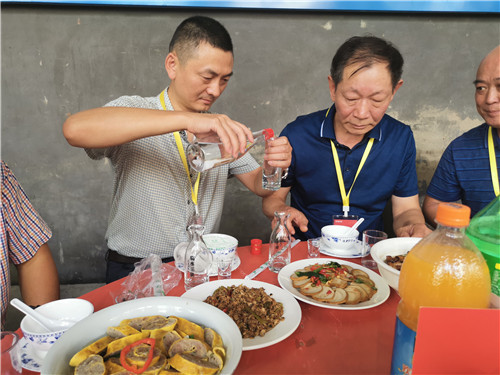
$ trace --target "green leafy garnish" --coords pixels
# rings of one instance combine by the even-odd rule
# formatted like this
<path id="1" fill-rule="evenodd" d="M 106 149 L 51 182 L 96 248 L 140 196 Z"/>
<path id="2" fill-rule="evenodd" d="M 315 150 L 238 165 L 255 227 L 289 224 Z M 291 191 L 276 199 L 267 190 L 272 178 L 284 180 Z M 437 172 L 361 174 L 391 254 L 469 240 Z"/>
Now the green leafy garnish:
<path id="1" fill-rule="evenodd" d="M 323 283 L 324 283 L 328 280 L 327 277 L 319 273 L 320 268 L 319 270 L 304 272 L 299 272 L 297 271 L 296 273 L 298 277 L 304 276 L 311 277 L 316 277 Z"/>

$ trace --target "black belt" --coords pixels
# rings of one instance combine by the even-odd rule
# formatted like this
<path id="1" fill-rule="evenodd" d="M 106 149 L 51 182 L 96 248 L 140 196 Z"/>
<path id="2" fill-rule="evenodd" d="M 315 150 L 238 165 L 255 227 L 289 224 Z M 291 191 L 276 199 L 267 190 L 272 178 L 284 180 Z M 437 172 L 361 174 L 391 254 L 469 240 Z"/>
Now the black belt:
<path id="1" fill-rule="evenodd" d="M 129 264 L 133 264 L 142 261 L 143 258 L 130 257 L 122 255 L 115 251 L 110 249 L 108 249 L 106 256 L 106 261 L 110 260 L 115 262 Z M 166 258 L 162 258 L 162 263 L 167 263 L 172 261 L 175 259 L 172 257 L 168 257 Z"/>

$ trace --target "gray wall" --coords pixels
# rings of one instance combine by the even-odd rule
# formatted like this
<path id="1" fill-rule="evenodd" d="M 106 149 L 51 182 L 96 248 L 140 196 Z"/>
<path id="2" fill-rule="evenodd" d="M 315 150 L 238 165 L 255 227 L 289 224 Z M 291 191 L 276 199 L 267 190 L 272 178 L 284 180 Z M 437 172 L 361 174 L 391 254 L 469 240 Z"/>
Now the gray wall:
<path id="1" fill-rule="evenodd" d="M 123 94 L 156 95 L 169 83 L 163 65 L 169 41 L 176 26 L 186 17 L 195 14 L 205 14 L 217 18 L 229 29 L 235 46 L 235 74 L 226 91 L 212 109 L 229 115 L 256 130 L 269 126 L 278 132 L 298 115 L 324 108 L 330 104 L 327 81 L 331 59 L 337 47 L 350 36 L 369 33 L 389 39 L 399 47 L 406 60 L 403 85 L 389 109 L 390 114 L 411 125 L 417 142 L 420 192 L 424 192 L 442 152 L 451 139 L 482 122 L 475 109 L 473 81 L 478 64 L 483 56 L 499 43 L 499 17 L 483 15 L 406 14 L 225 10 L 211 11 L 190 9 L 24 6 L 2 5 L 2 121 L 1 156 L 11 167 L 39 211 L 53 229 L 53 237 L 49 243 L 57 263 L 62 283 L 102 282 L 104 277 L 105 234 L 113 174 L 108 163 L 91 161 L 82 150 L 70 147 L 62 135 L 62 124 L 68 114 L 101 105 Z M 229 182 L 221 230 L 238 238 L 241 245 L 247 245 L 252 237 L 269 238 L 270 225 L 262 213 L 260 201 L 234 179 Z"/>

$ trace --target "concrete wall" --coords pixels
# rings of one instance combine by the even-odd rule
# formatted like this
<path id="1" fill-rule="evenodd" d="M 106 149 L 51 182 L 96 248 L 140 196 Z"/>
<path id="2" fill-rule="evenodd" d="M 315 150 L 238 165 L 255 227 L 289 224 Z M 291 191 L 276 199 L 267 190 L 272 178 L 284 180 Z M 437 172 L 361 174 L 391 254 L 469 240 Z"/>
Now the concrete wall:
<path id="1" fill-rule="evenodd" d="M 228 28 L 235 46 L 235 73 L 225 93 L 213 107 L 213 111 L 225 113 L 255 129 L 271 127 L 278 132 L 298 115 L 325 108 L 330 104 L 327 81 L 330 62 L 337 47 L 350 36 L 369 33 L 389 39 L 398 46 L 406 60 L 403 84 L 389 110 L 390 114 L 411 125 L 417 142 L 420 192 L 424 192 L 442 152 L 451 139 L 482 122 L 475 109 L 473 81 L 477 67 L 482 57 L 500 42 L 498 17 L 485 15 L 310 12 L 289 11 L 221 10 L 151 8 L 2 5 L 2 121 L 1 156 L 11 167 L 37 208 L 53 230 L 53 237 L 49 243 L 57 263 L 62 283 L 103 282 L 104 276 L 105 234 L 112 183 L 112 173 L 109 163 L 91 161 L 82 150 L 70 147 L 62 135 L 61 127 L 68 114 L 101 105 L 123 94 L 156 95 L 169 84 L 163 64 L 170 38 L 176 26 L 185 18 L 194 14 L 214 16 Z M 234 179 L 229 182 L 221 230 L 238 238 L 241 245 L 247 245 L 253 236 L 268 240 L 270 225 L 262 213 L 260 201 Z"/>

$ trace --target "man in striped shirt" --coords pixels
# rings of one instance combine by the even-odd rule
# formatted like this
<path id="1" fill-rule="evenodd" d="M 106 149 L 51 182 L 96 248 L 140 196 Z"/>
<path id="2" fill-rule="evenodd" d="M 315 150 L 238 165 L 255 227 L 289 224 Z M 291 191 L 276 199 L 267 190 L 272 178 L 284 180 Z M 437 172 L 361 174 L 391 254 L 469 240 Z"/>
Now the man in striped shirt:
<path id="1" fill-rule="evenodd" d="M 471 208 L 471 217 L 474 215 L 500 194 L 499 182 L 500 168 L 500 46 L 496 46 L 480 63 L 475 80 L 475 98 L 477 111 L 486 122 L 470 130 L 452 141 L 443 154 L 428 188 L 423 205 L 423 210 L 428 222 L 434 224 L 438 204 L 442 202 L 454 202 L 459 200 Z"/>
<path id="2" fill-rule="evenodd" d="M 218 232 L 228 176 L 233 175 L 251 191 L 261 197 L 272 192 L 262 188 L 262 167 L 247 153 L 231 163 L 218 166 L 198 175 L 194 169 L 187 171 L 183 165 L 184 151 L 192 138 L 210 134 L 219 136 L 227 151 L 234 156 L 244 152 L 248 140 L 253 141 L 253 136 L 246 126 L 224 115 L 207 113 L 225 89 L 233 73 L 233 49 L 231 39 L 226 29 L 217 21 L 207 17 L 196 16 L 183 21 L 174 33 L 165 62 L 166 71 L 171 84 L 158 95 L 153 97 L 123 96 L 102 107 L 77 113 L 69 117 L 64 124 L 64 135 L 71 145 L 83 148 L 92 159 L 108 158 L 113 166 L 115 175 L 112 203 L 106 236 L 108 248 L 106 278 L 108 283 L 128 275 L 134 268 L 134 263 L 152 254 L 159 255 L 165 262 L 173 260 L 173 251 L 177 244 L 187 241 L 186 227 L 198 210 L 205 226 L 205 233 Z M 265 157 L 273 167 L 288 168 L 291 160 L 291 147 L 286 137 L 280 137 L 270 142 Z"/>
<path id="3" fill-rule="evenodd" d="M 52 234 L 50 229 L 33 207 L 24 191 L 14 175 L 5 163 L 1 160 L 1 194 L 2 203 L 0 226 L 1 263 L 1 299 L 2 329 L 4 324 L 5 315 L 10 297 L 10 279 L 9 260 L 16 266 L 22 295 L 24 302 L 33 306 L 40 305 L 59 298 L 59 281 L 56 267 L 47 243 Z"/>

